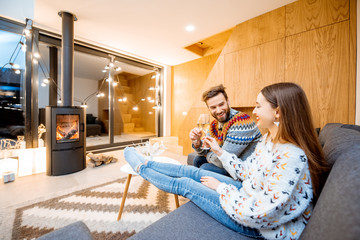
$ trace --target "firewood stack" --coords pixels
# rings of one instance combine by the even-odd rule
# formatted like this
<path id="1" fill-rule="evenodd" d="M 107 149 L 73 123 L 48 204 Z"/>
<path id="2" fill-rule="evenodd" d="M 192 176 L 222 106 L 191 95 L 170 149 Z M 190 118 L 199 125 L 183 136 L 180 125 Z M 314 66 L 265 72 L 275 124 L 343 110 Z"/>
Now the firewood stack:
<path id="1" fill-rule="evenodd" d="M 118 159 L 112 156 L 108 155 L 101 154 L 97 155 L 94 154 L 90 152 L 90 153 L 87 154 L 88 159 L 87 164 L 87 166 L 92 167 L 97 167 L 104 164 L 114 163 L 118 161 Z"/>

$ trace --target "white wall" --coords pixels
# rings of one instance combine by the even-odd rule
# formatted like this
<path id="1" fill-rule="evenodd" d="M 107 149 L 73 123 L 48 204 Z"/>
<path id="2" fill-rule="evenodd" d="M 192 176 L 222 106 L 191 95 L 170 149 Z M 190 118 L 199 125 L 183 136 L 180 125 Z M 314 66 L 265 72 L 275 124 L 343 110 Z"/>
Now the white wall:
<path id="1" fill-rule="evenodd" d="M 96 92 L 98 88 L 98 81 L 94 80 L 84 79 L 86 78 L 80 78 L 76 77 L 74 83 L 74 99 L 83 101 L 86 98 L 91 94 Z M 87 106 L 86 113 L 91 113 L 95 116 L 98 117 L 98 101 L 97 97 L 94 94 L 87 102 L 88 108 Z M 74 105 L 76 106 L 80 106 L 81 104 L 82 103 L 74 100 Z"/>

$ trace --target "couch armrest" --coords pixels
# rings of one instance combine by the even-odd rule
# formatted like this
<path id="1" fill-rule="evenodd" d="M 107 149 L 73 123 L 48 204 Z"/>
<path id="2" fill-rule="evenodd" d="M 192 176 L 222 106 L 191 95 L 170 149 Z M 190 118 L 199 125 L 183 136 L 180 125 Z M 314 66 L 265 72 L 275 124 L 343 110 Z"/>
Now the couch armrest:
<path id="1" fill-rule="evenodd" d="M 83 240 L 93 240 L 93 238 L 90 231 L 86 225 L 81 221 L 77 221 L 79 222 L 76 222 L 61 228 L 53 231 L 38 238 L 36 239 L 41 240 L 66 240 L 70 239 Z"/>

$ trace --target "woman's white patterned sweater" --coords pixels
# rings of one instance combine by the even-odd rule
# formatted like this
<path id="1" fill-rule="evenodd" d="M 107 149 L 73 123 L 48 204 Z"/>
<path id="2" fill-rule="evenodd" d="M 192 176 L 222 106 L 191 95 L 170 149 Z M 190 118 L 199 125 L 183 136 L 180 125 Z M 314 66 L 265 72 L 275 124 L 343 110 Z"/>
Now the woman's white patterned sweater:
<path id="1" fill-rule="evenodd" d="M 310 175 L 307 158 L 303 150 L 292 144 L 279 144 L 273 145 L 272 141 L 265 142 L 266 134 L 259 142 L 253 154 L 244 161 L 225 151 L 219 158 L 222 162 L 224 167 L 234 179 L 237 179 L 243 182 L 242 188 L 238 189 L 234 186 L 221 183 L 216 191 L 220 194 L 220 202 L 223 208 L 230 217 L 240 224 L 258 229 L 264 238 L 269 239 L 298 239 L 305 227 L 310 217 L 312 210 L 312 206 L 311 201 L 313 196 Z"/>

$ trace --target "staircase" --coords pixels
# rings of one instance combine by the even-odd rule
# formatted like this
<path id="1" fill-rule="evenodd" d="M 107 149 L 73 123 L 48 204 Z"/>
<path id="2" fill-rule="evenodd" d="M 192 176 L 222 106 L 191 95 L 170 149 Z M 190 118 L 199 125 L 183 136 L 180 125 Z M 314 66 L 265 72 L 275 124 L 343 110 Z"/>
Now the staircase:
<path id="1" fill-rule="evenodd" d="M 118 102 L 124 126 L 123 132 L 126 133 L 143 132 L 146 130 L 142 127 L 141 123 L 141 119 L 140 114 L 132 109 L 133 106 L 132 106 L 131 102 L 133 102 L 133 93 L 131 88 L 129 85 L 129 81 L 122 76 L 119 76 L 120 83 L 121 85 L 116 88 L 116 95 L 118 99 L 122 97 L 124 97 L 123 93 L 125 93 L 125 96 L 128 100 L 125 102 Z"/>

